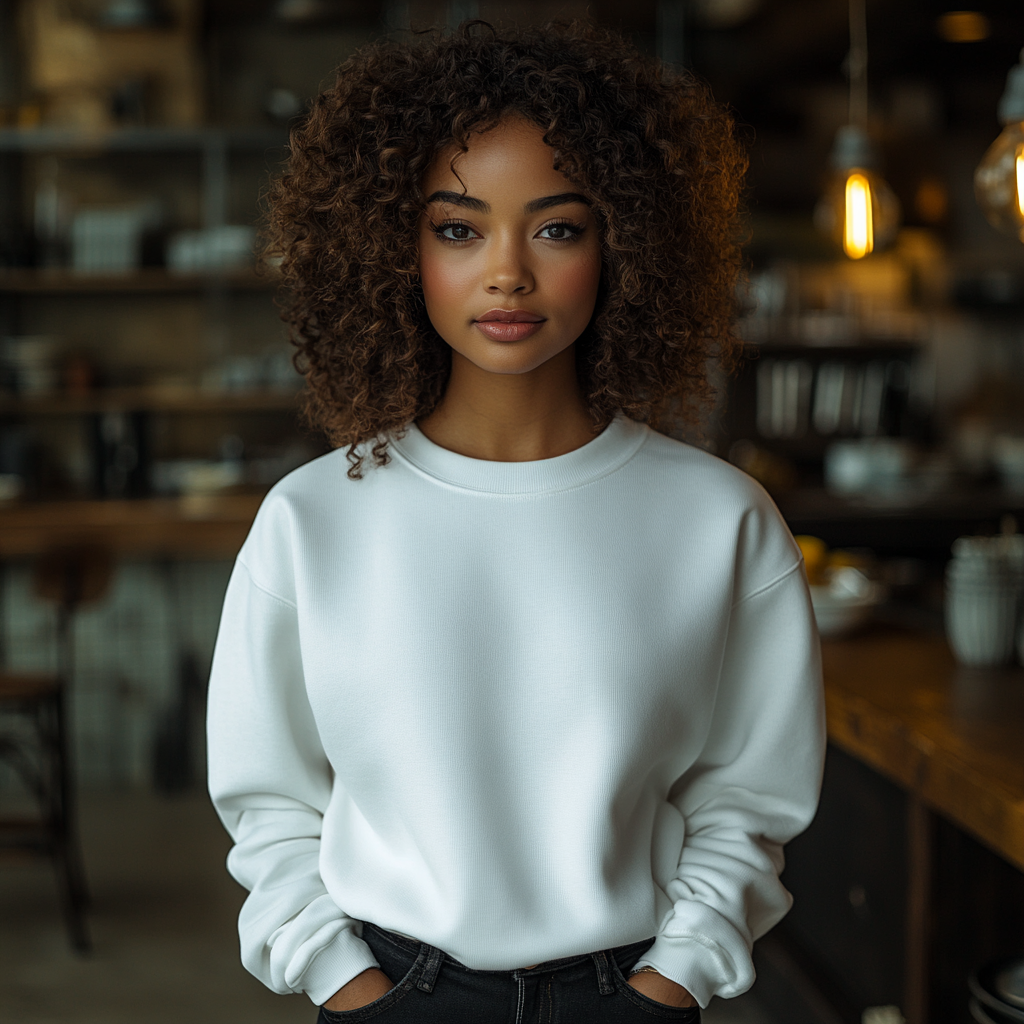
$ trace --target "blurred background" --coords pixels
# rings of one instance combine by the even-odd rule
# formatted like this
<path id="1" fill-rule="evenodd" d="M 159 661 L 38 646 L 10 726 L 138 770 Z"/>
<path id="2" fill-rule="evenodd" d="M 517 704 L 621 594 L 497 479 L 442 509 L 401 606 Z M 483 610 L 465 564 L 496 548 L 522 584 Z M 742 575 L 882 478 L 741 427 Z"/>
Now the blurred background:
<path id="1" fill-rule="evenodd" d="M 20 1022 L 311 1021 L 316 1014 L 306 997 L 274 997 L 238 965 L 235 919 L 243 894 L 222 867 L 229 844 L 204 796 L 204 691 L 225 583 L 263 492 L 285 473 L 328 449 L 298 424 L 296 376 L 276 308 L 273 269 L 257 273 L 253 255 L 262 191 L 285 157 L 288 128 L 355 47 L 378 36 L 481 17 L 500 25 L 581 16 L 623 31 L 643 50 L 694 70 L 734 112 L 752 156 L 745 207 L 748 271 L 740 292 L 745 357 L 701 431 L 687 438 L 749 472 L 769 489 L 804 549 L 825 651 L 830 750 L 821 810 L 813 827 L 790 846 L 785 881 L 797 898 L 793 914 L 757 947 L 758 982 L 748 995 L 707 1008 L 708 1024 L 880 1024 L 1024 1020 L 1024 788 L 1024 678 L 1019 630 L 1024 574 L 1024 243 L 1024 67 L 1024 11 L 1019 0 L 986 0 L 962 11 L 935 0 L 603 0 L 587 2 L 454 0 L 0 0 L 0 918 L 0 1019 Z"/>

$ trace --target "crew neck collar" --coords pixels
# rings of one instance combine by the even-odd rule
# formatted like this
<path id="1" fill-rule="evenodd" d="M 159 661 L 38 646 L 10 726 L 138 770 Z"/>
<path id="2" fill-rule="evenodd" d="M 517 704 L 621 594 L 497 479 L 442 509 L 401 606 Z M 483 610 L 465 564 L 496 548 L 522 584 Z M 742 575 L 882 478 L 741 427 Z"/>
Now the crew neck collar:
<path id="1" fill-rule="evenodd" d="M 618 413 L 599 435 L 579 448 L 554 458 L 519 462 L 504 462 L 471 458 L 446 449 L 429 440 L 415 423 L 410 423 L 403 437 L 389 439 L 395 455 L 422 472 L 442 482 L 469 490 L 507 494 L 525 494 L 561 490 L 587 483 L 611 472 L 623 465 L 639 450 L 650 430 L 647 426 Z"/>

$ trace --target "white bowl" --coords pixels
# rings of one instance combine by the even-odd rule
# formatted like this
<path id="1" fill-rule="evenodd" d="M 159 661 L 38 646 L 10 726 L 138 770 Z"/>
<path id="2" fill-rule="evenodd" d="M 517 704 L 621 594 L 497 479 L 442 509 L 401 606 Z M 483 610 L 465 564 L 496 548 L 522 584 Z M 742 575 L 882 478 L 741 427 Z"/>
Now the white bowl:
<path id="1" fill-rule="evenodd" d="M 0 473 L 0 503 L 9 501 L 13 501 L 20 497 L 24 488 L 24 482 L 20 476 L 12 474 L 4 474 Z"/>
<path id="2" fill-rule="evenodd" d="M 810 589 L 812 604 L 819 632 L 822 637 L 838 637 L 852 632 L 869 620 L 875 607 L 883 601 L 884 593 L 880 585 L 869 580 L 856 570 L 841 569 L 828 585 L 812 585 Z"/>
<path id="3" fill-rule="evenodd" d="M 867 622 L 878 602 L 874 600 L 859 599 L 849 600 L 836 600 L 827 596 L 815 597 L 814 590 L 827 590 L 827 588 L 812 587 L 812 603 L 819 633 L 823 637 L 835 637 L 849 633 Z"/>

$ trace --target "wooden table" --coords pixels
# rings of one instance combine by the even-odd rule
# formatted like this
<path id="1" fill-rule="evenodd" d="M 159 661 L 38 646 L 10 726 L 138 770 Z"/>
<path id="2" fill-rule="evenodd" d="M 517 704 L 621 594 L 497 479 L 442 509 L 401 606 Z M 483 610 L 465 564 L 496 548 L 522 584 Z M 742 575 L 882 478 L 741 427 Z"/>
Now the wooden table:
<path id="1" fill-rule="evenodd" d="M 1024 670 L 1017 668 L 980 670 L 957 666 L 943 637 L 879 628 L 849 639 L 823 642 L 823 656 L 829 741 L 899 784 L 908 793 L 908 875 L 907 988 L 903 1010 L 909 1024 L 926 1024 L 931 866 L 933 862 L 931 812 L 936 811 L 1024 871 Z"/>
<path id="2" fill-rule="evenodd" d="M 95 545 L 108 550 L 115 558 L 150 558 L 159 566 L 169 601 L 170 614 L 168 628 L 178 656 L 178 690 L 175 698 L 187 706 L 190 701 L 200 700 L 193 686 L 195 661 L 190 656 L 181 623 L 181 604 L 171 564 L 180 559 L 233 559 L 247 535 L 262 498 L 262 494 L 192 496 L 178 499 L 84 500 L 0 504 L 0 599 L 3 594 L 6 564 L 38 556 L 51 549 L 66 546 Z M 0 669 L 5 664 L 5 610 L 0 600 Z"/>
<path id="3" fill-rule="evenodd" d="M 69 544 L 97 544 L 111 549 L 118 556 L 148 556 L 162 558 L 234 558 L 247 534 L 262 498 L 260 493 L 176 498 L 119 500 L 85 500 L 14 503 L 0 506 L 0 560 L 38 555 L 50 547 Z"/>
<path id="4" fill-rule="evenodd" d="M 1024 669 L 981 670 L 958 667 L 942 637 L 881 629 L 855 638 L 823 643 L 829 740 L 872 767 L 982 841 L 1001 856 L 1024 871 Z"/>

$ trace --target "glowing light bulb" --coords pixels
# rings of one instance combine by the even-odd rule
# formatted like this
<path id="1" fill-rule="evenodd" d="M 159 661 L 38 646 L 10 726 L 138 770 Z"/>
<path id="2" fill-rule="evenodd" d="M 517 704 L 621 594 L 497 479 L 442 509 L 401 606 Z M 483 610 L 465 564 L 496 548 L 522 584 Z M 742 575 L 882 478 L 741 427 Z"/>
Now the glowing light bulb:
<path id="1" fill-rule="evenodd" d="M 845 186 L 845 212 L 843 236 L 843 246 L 845 254 L 853 259 L 860 259 L 872 251 L 874 247 L 874 238 L 871 189 L 868 179 L 861 173 L 853 172 L 847 178 Z"/>
<path id="2" fill-rule="evenodd" d="M 850 84 L 849 123 L 839 128 L 829 160 L 833 173 L 823 196 L 815 208 L 814 219 L 819 229 L 832 235 L 850 259 L 858 260 L 892 242 L 899 228 L 901 213 L 899 201 L 886 182 L 874 169 L 878 164 L 878 155 L 868 136 L 867 29 L 865 0 L 849 0 L 850 46 L 847 62 Z"/>
<path id="3" fill-rule="evenodd" d="M 833 237 L 848 258 L 858 260 L 889 245 L 894 239 L 899 228 L 901 217 L 900 203 L 890 187 L 873 168 L 877 158 L 863 129 L 849 124 L 839 131 L 831 159 L 833 173 L 813 216 L 819 229 Z"/>
<path id="4" fill-rule="evenodd" d="M 1017 196 L 1018 211 L 1024 216 L 1024 145 L 1017 147 L 1016 156 L 1016 174 Z"/>
<path id="5" fill-rule="evenodd" d="M 991 224 L 1001 232 L 1014 235 L 1024 242 L 1024 50 L 1020 62 L 1010 70 L 1005 91 L 1000 101 L 998 113 L 999 119 L 1005 127 L 986 152 L 975 172 L 974 183 L 977 202 Z"/>
<path id="6" fill-rule="evenodd" d="M 991 33 L 991 23 L 988 17 L 978 11 L 950 11 L 940 16 L 936 24 L 936 28 L 940 36 L 948 42 L 959 43 L 968 43 L 980 41 L 988 38 Z"/>
<path id="7" fill-rule="evenodd" d="M 976 170 L 974 181 L 977 202 L 990 223 L 1001 232 L 1013 235 L 1024 241 L 1024 121 L 1007 126 L 989 148 Z"/>

